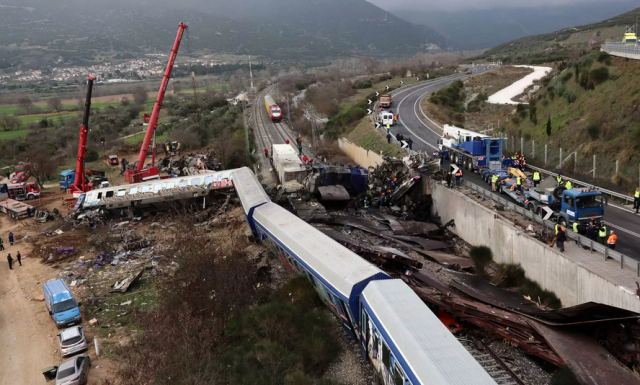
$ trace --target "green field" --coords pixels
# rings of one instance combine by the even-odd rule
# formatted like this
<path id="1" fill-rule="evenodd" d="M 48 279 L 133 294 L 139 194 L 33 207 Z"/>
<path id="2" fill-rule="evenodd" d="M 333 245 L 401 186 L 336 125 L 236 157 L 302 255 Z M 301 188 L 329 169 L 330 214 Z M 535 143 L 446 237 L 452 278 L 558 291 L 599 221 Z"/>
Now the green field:
<path id="1" fill-rule="evenodd" d="M 23 127 L 40 122 L 41 120 L 46 119 L 57 120 L 61 119 L 65 121 L 78 116 L 80 112 L 74 111 L 62 111 L 64 112 L 44 113 L 40 114 L 22 115 L 18 116 L 18 119 Z"/>
<path id="2" fill-rule="evenodd" d="M 0 131 L 0 141 L 11 140 L 20 138 L 25 137 L 29 134 L 30 131 L 26 129 L 20 129 L 22 130 L 8 131 Z"/>

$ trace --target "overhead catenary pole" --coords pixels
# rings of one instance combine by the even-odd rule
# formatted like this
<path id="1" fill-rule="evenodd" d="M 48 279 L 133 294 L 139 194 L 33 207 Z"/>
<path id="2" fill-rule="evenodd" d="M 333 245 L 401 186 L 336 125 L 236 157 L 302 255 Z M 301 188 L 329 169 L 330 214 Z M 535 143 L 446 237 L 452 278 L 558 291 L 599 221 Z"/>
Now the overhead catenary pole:
<path id="1" fill-rule="evenodd" d="M 545 144 L 544 151 L 544 163 L 546 167 L 548 163 L 548 144 Z"/>
<path id="2" fill-rule="evenodd" d="M 532 158 L 536 159 L 535 158 L 535 140 L 532 140 Z"/>
<path id="3" fill-rule="evenodd" d="M 561 170 L 563 163 L 563 151 L 562 147 L 560 147 L 559 152 L 559 164 L 558 168 L 560 168 Z"/>
<path id="4" fill-rule="evenodd" d="M 596 156 L 594 153 L 593 158 L 593 168 L 592 173 L 594 181 L 596 177 L 596 169 L 597 165 L 596 160 Z"/>

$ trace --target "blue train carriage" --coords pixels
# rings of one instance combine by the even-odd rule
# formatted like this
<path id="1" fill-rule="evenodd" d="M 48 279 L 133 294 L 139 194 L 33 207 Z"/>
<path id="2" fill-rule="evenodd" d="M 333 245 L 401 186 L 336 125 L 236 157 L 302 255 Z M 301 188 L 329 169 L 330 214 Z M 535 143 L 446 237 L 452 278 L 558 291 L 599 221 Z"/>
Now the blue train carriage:
<path id="1" fill-rule="evenodd" d="M 257 233 L 252 218 L 254 209 L 263 204 L 270 202 L 270 198 L 253 172 L 247 167 L 243 167 L 235 170 L 231 173 L 231 178 L 237 195 L 241 202 L 249 224 L 254 235 L 257 237 Z"/>
<path id="2" fill-rule="evenodd" d="M 445 385 L 496 385 L 496 383 L 414 292 L 400 279 L 370 282 L 362 293 L 360 301 L 360 324 L 361 344 L 367 356 L 385 385 Z"/>
<path id="3" fill-rule="evenodd" d="M 303 274 L 310 280 L 320 297 L 341 320 L 344 326 L 358 338 L 359 306 L 359 298 L 362 291 L 370 281 L 391 278 L 384 272 L 291 213 L 274 203 L 266 203 L 256 208 L 252 216 L 259 239 L 271 241 L 289 266 Z"/>

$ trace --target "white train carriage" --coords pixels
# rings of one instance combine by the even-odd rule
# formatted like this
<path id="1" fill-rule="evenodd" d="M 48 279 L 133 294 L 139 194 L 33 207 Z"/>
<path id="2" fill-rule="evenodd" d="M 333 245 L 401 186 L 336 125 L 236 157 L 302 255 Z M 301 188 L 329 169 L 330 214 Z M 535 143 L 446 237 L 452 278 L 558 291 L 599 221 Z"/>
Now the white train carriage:
<path id="1" fill-rule="evenodd" d="M 423 302 L 402 280 L 395 279 L 370 282 L 360 296 L 360 325 L 361 343 L 369 359 L 385 385 L 496 385 L 496 383 L 480 365 Z"/>
<path id="2" fill-rule="evenodd" d="M 345 326 L 353 331 L 358 336 L 357 326 L 359 317 L 358 305 L 360 293 L 371 280 L 389 279 L 388 275 L 384 272 L 291 213 L 274 203 L 267 203 L 255 208 L 251 218 L 257 231 L 258 237 L 262 239 L 267 239 L 274 243 L 281 253 L 281 257 L 293 268 L 305 274 L 311 282 L 323 301 L 339 316 Z"/>
<path id="3" fill-rule="evenodd" d="M 247 167 L 243 167 L 232 172 L 231 177 L 234 187 L 244 209 L 245 213 L 249 217 L 255 207 L 271 201 L 261 184 L 253 172 Z"/>
<path id="4" fill-rule="evenodd" d="M 228 188 L 232 186 L 231 174 L 236 170 L 228 170 L 217 172 L 209 172 L 196 175 L 173 178 L 159 179 L 140 183 L 114 186 L 106 188 L 96 189 L 80 195 L 75 207 L 80 210 L 88 210 L 101 208 L 110 210 L 135 206 L 135 207 L 152 204 L 194 198 L 205 197 L 213 190 Z"/>

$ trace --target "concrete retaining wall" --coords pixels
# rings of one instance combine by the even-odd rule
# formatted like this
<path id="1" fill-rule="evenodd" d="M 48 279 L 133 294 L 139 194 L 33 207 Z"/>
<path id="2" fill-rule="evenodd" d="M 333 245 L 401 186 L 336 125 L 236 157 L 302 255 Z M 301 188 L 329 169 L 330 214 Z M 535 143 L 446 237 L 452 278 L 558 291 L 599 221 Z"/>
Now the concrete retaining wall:
<path id="1" fill-rule="evenodd" d="M 528 278 L 537 282 L 545 289 L 554 292 L 566 307 L 592 301 L 640 312 L 640 300 L 635 294 L 635 275 L 629 270 L 622 270 L 613 263 L 607 262 L 595 254 L 579 249 L 572 243 L 566 242 L 567 253 L 562 253 L 533 238 L 514 226 L 511 222 L 458 191 L 448 189 L 440 183 L 432 181 L 433 210 L 440 216 L 443 223 L 451 219 L 455 220 L 454 232 L 468 243 L 478 246 L 483 245 L 492 248 L 495 262 L 517 264 L 523 268 Z"/>
<path id="2" fill-rule="evenodd" d="M 376 167 L 384 162 L 383 157 L 377 153 L 373 151 L 367 150 L 351 142 L 345 138 L 340 138 L 338 141 L 339 148 L 357 164 L 362 167 L 367 168 L 372 167 Z"/>

